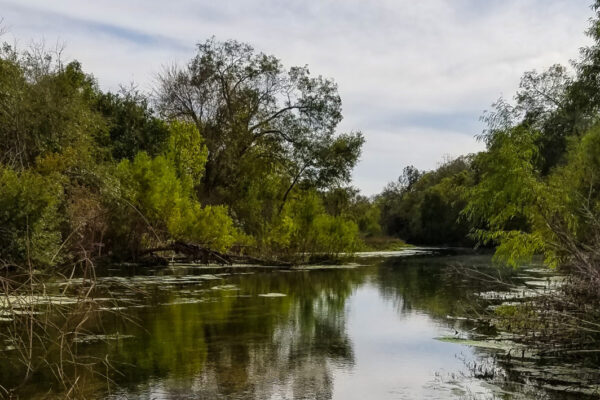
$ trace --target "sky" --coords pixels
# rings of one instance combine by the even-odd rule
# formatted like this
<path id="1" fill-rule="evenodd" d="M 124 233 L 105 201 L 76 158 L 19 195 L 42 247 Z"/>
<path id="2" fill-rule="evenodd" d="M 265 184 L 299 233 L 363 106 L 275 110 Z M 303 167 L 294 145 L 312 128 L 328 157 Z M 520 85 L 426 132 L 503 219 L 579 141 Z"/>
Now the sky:
<path id="1" fill-rule="evenodd" d="M 65 46 L 63 59 L 79 59 L 86 71 L 94 75 L 103 89 L 116 91 L 120 85 L 134 83 L 144 90 L 151 90 L 163 65 L 186 63 L 195 54 L 195 44 L 214 36 L 219 40 L 234 39 L 249 43 L 257 50 L 277 56 L 287 66 L 308 65 L 312 74 L 333 78 L 338 84 L 343 103 L 344 119 L 339 131 L 362 131 L 366 139 L 361 158 L 353 174 L 353 184 L 368 196 L 380 192 L 387 183 L 397 179 L 405 166 L 412 165 L 422 170 L 434 169 L 443 159 L 482 150 L 484 146 L 473 137 L 483 129 L 479 117 L 499 97 L 512 98 L 525 70 L 542 70 L 555 63 L 568 64 L 590 40 L 584 34 L 591 16 L 590 0 L 206 0 L 104 0 L 94 1 L 68 0 L 0 0 L 0 17 L 7 32 L 1 39 L 25 48 L 35 42 L 44 42 L 50 49 L 58 44 Z"/>

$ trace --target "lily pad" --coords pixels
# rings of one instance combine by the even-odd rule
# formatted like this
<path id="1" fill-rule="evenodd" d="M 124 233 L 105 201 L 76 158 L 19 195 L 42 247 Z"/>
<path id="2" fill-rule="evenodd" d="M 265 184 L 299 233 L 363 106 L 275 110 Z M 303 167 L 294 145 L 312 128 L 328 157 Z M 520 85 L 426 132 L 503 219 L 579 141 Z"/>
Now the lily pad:
<path id="1" fill-rule="evenodd" d="M 77 298 L 62 296 L 41 296 L 19 295 L 14 296 L 4 296 L 0 297 L 0 308 L 20 308 L 38 305 L 64 305 L 75 304 L 83 300 Z"/>
<path id="2" fill-rule="evenodd" d="M 100 307 L 99 310 L 102 311 L 119 311 L 127 309 L 127 307 L 117 306 L 113 306 L 115 307 Z"/>
<path id="3" fill-rule="evenodd" d="M 210 289 L 214 290 L 240 290 L 237 286 L 229 284 L 225 285 L 221 285 L 215 286 Z"/>
<path id="4" fill-rule="evenodd" d="M 383 257 L 397 257 L 406 256 L 421 255 L 430 254 L 439 249 L 433 248 L 422 248 L 412 247 L 407 249 L 392 251 L 381 251 L 359 252 L 355 253 L 354 256 L 360 258 Z"/>

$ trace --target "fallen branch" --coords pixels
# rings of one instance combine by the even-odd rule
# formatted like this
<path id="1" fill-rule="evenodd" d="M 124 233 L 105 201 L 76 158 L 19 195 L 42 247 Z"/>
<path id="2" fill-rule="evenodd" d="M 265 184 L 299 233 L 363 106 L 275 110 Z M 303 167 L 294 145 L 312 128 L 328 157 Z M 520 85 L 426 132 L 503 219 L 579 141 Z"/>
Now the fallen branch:
<path id="1" fill-rule="evenodd" d="M 277 266 L 284 267 L 292 266 L 293 264 L 288 262 L 277 260 L 268 260 L 241 254 L 222 253 L 202 245 L 184 242 L 180 241 L 176 241 L 168 245 L 145 250 L 139 255 L 146 256 L 160 257 L 155 253 L 166 252 L 171 252 L 185 256 L 185 260 L 189 262 L 199 262 L 205 264 L 214 263 L 222 265 L 231 265 L 234 263 L 240 263 Z"/>

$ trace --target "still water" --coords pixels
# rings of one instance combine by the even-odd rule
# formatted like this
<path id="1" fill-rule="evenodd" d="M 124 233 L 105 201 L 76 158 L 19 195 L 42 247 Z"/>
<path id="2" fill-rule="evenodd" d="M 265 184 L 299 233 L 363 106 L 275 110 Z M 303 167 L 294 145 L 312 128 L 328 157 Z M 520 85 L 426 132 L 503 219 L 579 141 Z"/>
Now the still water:
<path id="1" fill-rule="evenodd" d="M 106 371 L 116 383 L 109 391 L 99 382 L 93 398 L 128 399 L 496 399 L 582 398 L 534 387 L 528 379 L 513 379 L 515 374 L 495 361 L 496 351 L 438 339 L 485 333 L 485 328 L 463 317 L 476 309 L 482 293 L 491 293 L 498 288 L 498 282 L 466 276 L 456 270 L 455 266 L 465 266 L 492 273 L 496 271 L 487 255 L 441 255 L 436 251 L 410 251 L 384 254 L 368 254 L 357 258 L 355 263 L 340 267 L 317 266 L 286 270 L 242 267 L 216 268 L 186 265 L 152 269 L 132 270 L 126 276 L 114 270 L 98 280 L 107 296 L 116 300 L 107 303 L 102 312 L 102 336 L 90 336 L 82 340 L 79 350 L 92 356 L 107 357 L 118 372 Z M 42 398 L 43 376 L 31 387 L 31 396 Z M 544 279 L 545 271 L 530 270 L 532 275 L 522 279 Z"/>

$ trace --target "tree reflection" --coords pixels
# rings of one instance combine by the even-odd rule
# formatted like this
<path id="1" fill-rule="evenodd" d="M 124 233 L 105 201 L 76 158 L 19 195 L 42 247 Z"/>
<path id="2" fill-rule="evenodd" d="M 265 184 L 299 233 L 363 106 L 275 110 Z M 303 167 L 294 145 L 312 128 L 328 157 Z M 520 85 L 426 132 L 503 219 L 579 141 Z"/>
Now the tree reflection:
<path id="1" fill-rule="evenodd" d="M 425 313 L 434 318 L 447 321 L 447 316 L 463 316 L 469 313 L 476 293 L 490 290 L 497 289 L 498 283 L 475 276 L 464 274 L 460 269 L 467 268 L 476 268 L 491 275 L 497 274 L 498 270 L 490 264 L 490 257 L 485 255 L 473 255 L 475 256 L 412 257 L 389 259 L 383 262 L 377 272 L 376 282 L 383 297 L 390 299 L 396 303 L 401 313 L 420 312 Z"/>
<path id="2" fill-rule="evenodd" d="M 143 393 L 152 398 L 178 398 L 184 394 L 192 398 L 229 398 L 262 399 L 281 393 L 292 398 L 331 398 L 333 389 L 331 369 L 333 365 L 351 366 L 354 362 L 352 344 L 346 332 L 346 301 L 356 287 L 364 281 L 364 274 L 357 270 L 342 269 L 333 271 L 307 271 L 231 276 L 226 283 L 238 286 L 238 291 L 209 290 L 199 303 L 156 306 L 139 310 L 136 316 L 142 328 L 122 327 L 136 336 L 135 340 L 112 345 L 110 353 L 124 375 L 114 374 L 115 380 L 125 387 L 127 393 Z M 154 303 L 168 303 L 175 300 L 176 292 L 172 292 L 167 296 L 155 294 Z M 287 294 L 285 297 L 267 298 L 257 295 L 271 292 Z"/>

